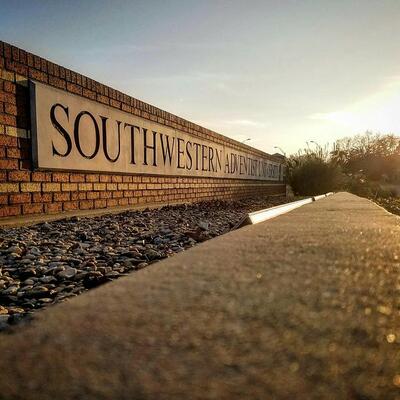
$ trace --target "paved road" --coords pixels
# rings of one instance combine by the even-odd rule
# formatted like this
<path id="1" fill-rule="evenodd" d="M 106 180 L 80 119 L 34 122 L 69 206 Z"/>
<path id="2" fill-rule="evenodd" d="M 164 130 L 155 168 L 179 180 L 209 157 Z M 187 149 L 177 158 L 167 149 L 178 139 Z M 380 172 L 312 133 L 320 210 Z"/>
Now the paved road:
<path id="1" fill-rule="evenodd" d="M 250 226 L 202 244 L 193 249 L 43 312 L 34 324 L 11 335 L 0 335 L 0 399 L 140 399 L 228 399 L 352 399 L 357 400 L 400 399 L 400 278 L 400 220 L 367 200 L 341 193 L 255 226 Z"/>

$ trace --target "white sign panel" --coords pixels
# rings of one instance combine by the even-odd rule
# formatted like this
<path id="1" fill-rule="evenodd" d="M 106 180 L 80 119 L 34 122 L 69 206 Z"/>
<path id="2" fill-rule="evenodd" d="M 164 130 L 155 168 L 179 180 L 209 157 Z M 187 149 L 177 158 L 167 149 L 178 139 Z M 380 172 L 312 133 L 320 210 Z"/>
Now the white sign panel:
<path id="1" fill-rule="evenodd" d="M 283 165 L 277 162 L 210 141 L 204 140 L 180 131 L 81 97 L 40 83 L 30 83 L 33 142 L 33 156 L 35 167 L 41 169 L 51 169 L 121 173 L 250 179 L 277 181 L 281 179 Z"/>

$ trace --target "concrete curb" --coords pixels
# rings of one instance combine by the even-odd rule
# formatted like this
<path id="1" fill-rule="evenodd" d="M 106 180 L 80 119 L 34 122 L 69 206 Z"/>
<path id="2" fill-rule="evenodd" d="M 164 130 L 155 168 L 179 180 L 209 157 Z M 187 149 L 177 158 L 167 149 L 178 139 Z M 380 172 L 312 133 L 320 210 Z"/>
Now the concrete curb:
<path id="1" fill-rule="evenodd" d="M 0 398 L 10 400 L 76 400 L 136 399 L 145 400 L 228 400 L 261 399 L 287 400 L 380 399 L 395 400 L 399 395 L 400 327 L 398 315 L 398 267 L 400 227 L 397 218 L 369 201 L 346 193 L 339 193 L 266 222 L 245 227 L 201 244 L 189 250 L 40 313 L 30 326 L 21 328 L 14 334 L 0 335 Z"/>
<path id="2" fill-rule="evenodd" d="M 272 207 L 267 209 L 260 210 L 255 212 L 249 213 L 233 228 L 233 230 L 238 229 L 244 226 L 249 225 L 256 224 L 276 217 L 291 211 L 304 205 L 320 200 L 329 196 L 333 194 L 333 191 L 325 194 L 311 197 L 304 199 L 281 205 Z"/>

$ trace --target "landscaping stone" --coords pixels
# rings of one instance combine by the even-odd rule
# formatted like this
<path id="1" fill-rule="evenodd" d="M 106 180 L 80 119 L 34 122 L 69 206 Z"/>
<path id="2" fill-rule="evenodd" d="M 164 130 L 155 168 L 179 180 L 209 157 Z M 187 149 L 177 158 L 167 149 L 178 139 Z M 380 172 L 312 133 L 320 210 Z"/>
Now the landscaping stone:
<path id="1" fill-rule="evenodd" d="M 249 199 L 231 202 L 214 201 L 187 205 L 169 206 L 158 209 L 149 209 L 85 218 L 75 217 L 23 227 L 14 227 L 0 228 L 0 315 L 15 315 L 12 320 L 14 324 L 22 319 L 25 314 L 30 314 L 42 308 L 75 296 L 85 291 L 145 267 L 152 263 L 192 247 L 196 244 L 227 232 L 248 212 L 270 207 L 286 201 L 284 197 L 265 197 L 258 199 Z M 6 327 L 6 319 L 3 318 L 0 329 Z"/>

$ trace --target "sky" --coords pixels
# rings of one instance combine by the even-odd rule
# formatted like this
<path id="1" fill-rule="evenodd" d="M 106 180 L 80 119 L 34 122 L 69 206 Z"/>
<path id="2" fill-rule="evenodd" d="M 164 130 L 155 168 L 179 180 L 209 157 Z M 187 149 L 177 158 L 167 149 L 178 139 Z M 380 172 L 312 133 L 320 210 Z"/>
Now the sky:
<path id="1" fill-rule="evenodd" d="M 400 134 L 400 0 L 313 0 L 213 1 L 171 0 L 165 1 L 41 0 L 0 0 L 0 39 L 74 70 L 130 95 L 239 141 L 248 139 L 247 144 L 270 153 L 276 152 L 275 145 L 289 155 L 313 141 L 323 146 L 345 136 L 350 136 L 370 130 L 375 132 Z"/>

